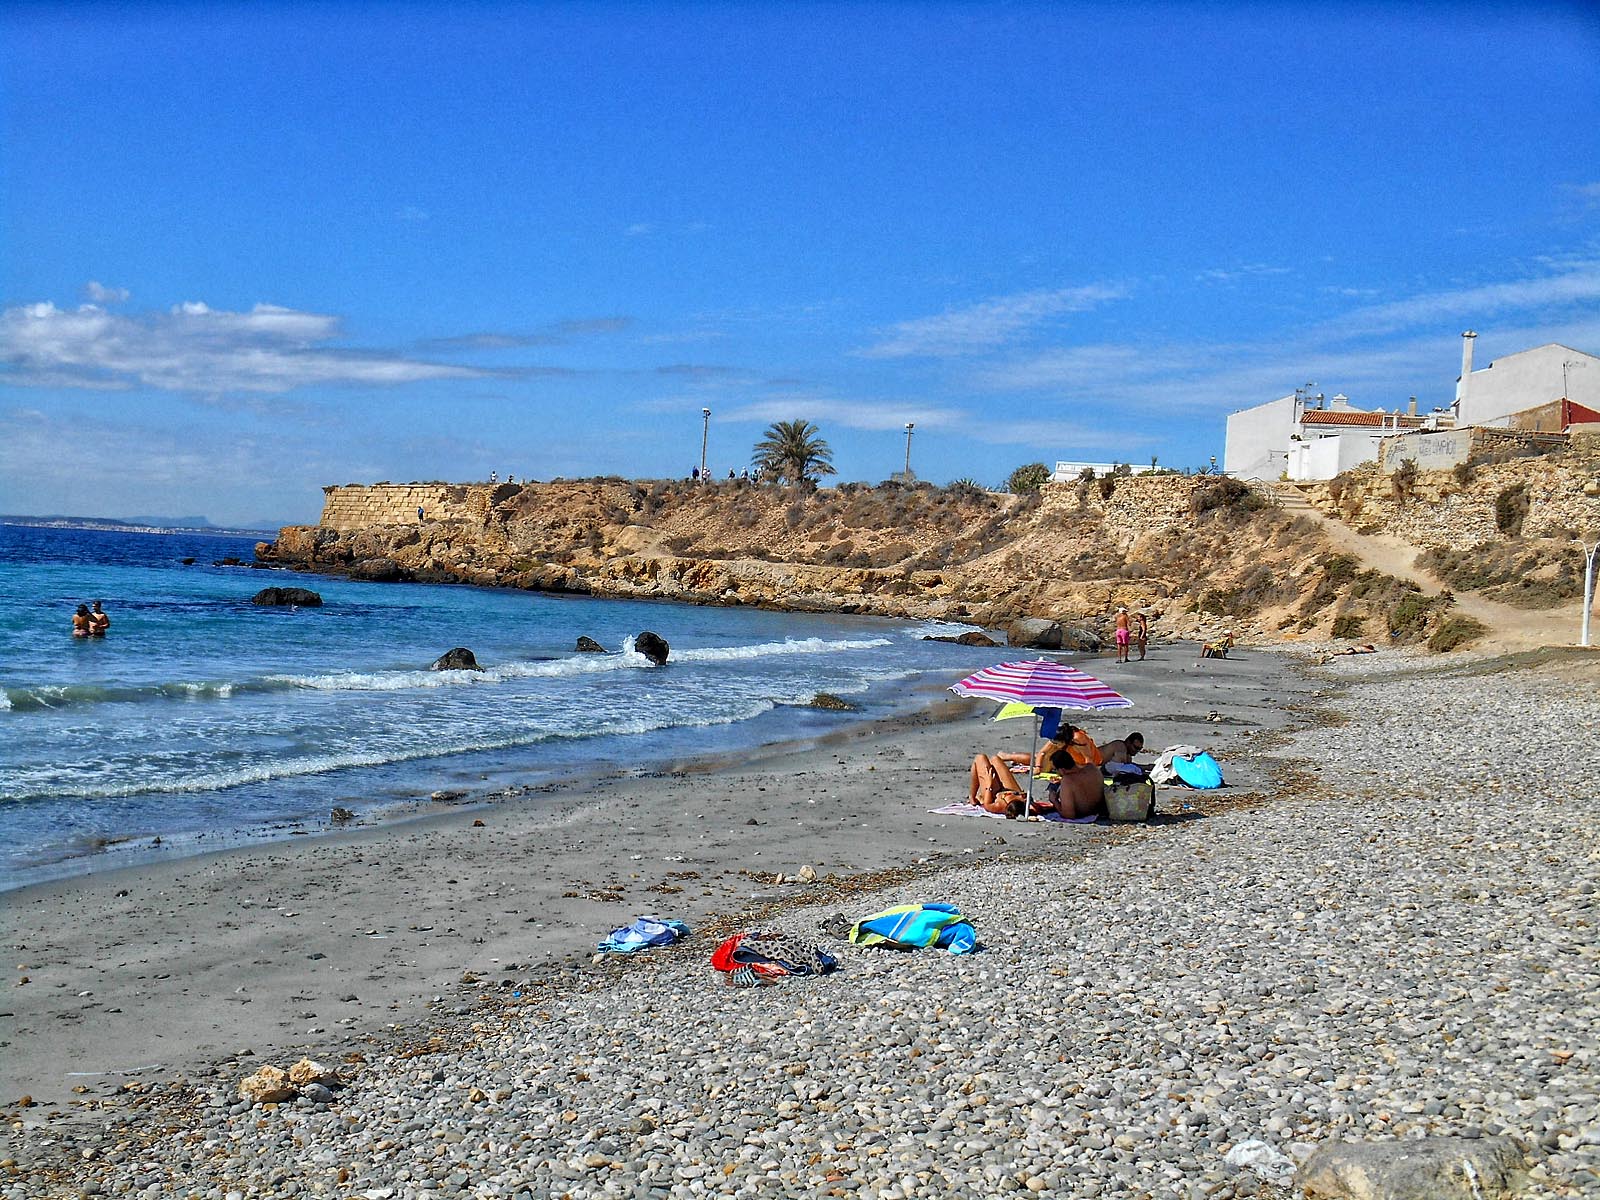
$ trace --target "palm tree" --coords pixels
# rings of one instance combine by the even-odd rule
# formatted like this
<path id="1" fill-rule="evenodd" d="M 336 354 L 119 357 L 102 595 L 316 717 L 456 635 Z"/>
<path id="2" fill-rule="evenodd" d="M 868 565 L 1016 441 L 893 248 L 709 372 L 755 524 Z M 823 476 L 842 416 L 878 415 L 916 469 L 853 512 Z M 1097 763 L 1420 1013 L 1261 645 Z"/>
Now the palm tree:
<path id="1" fill-rule="evenodd" d="M 754 448 L 755 460 L 763 474 L 793 484 L 816 481 L 818 477 L 837 473 L 831 463 L 832 452 L 827 443 L 818 436 L 819 428 L 808 420 L 778 421 L 767 428 L 763 438 Z"/>

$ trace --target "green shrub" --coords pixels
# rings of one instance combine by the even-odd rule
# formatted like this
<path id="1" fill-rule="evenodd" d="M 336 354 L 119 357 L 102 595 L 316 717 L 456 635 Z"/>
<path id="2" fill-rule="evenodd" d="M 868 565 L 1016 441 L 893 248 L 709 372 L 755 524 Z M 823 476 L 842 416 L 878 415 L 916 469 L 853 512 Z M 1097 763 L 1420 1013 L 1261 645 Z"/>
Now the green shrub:
<path id="1" fill-rule="evenodd" d="M 1345 614 L 1336 618 L 1333 624 L 1331 634 L 1335 638 L 1353 640 L 1360 639 L 1364 634 L 1364 619 L 1353 614 Z"/>
<path id="2" fill-rule="evenodd" d="M 1510 537 L 1519 537 L 1529 506 L 1525 483 L 1518 483 L 1501 491 L 1495 500 L 1495 513 L 1496 525 L 1499 531 Z"/>
<path id="3" fill-rule="evenodd" d="M 1044 483 L 1049 479 L 1051 472 L 1045 464 L 1038 462 L 1020 466 L 1011 472 L 1007 479 L 1007 490 L 1017 494 L 1037 493 Z"/>
<path id="4" fill-rule="evenodd" d="M 1191 511 L 1197 517 L 1209 512 L 1221 512 L 1233 518 L 1238 518 L 1261 509 L 1266 503 L 1256 492 L 1243 482 L 1226 476 L 1218 478 L 1216 482 L 1196 489 L 1191 498 Z"/>
<path id="5" fill-rule="evenodd" d="M 1417 589 L 1404 594 L 1388 612 L 1387 623 L 1390 634 L 1395 637 L 1414 636 L 1420 633 L 1437 602 L 1437 598 L 1426 596 Z"/>
<path id="6" fill-rule="evenodd" d="M 1404 503 L 1411 499 L 1419 472 L 1415 459 L 1407 459 L 1392 473 L 1391 480 L 1392 493 L 1397 502 Z"/>
<path id="7" fill-rule="evenodd" d="M 1486 627 L 1470 616 L 1458 614 L 1446 618 L 1428 639 L 1427 645 L 1430 650 L 1437 652 L 1446 652 L 1468 645 L 1482 637 L 1487 631 Z"/>

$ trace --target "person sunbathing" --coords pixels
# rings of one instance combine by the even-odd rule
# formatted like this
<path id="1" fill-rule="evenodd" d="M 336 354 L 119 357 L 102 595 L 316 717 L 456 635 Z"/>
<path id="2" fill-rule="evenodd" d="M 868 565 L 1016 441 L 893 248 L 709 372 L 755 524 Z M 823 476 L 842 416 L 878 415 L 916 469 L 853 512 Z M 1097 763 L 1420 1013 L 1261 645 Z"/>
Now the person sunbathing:
<path id="1" fill-rule="evenodd" d="M 980 754 L 974 756 L 969 779 L 969 802 L 991 812 L 1013 815 L 1020 813 L 1026 801 L 1026 794 L 1020 787 L 1008 763 L 999 755 Z"/>
<path id="2" fill-rule="evenodd" d="M 1232 630 L 1227 630 L 1222 638 L 1204 644 L 1201 653 L 1201 658 L 1227 658 L 1229 651 L 1237 644 Z"/>

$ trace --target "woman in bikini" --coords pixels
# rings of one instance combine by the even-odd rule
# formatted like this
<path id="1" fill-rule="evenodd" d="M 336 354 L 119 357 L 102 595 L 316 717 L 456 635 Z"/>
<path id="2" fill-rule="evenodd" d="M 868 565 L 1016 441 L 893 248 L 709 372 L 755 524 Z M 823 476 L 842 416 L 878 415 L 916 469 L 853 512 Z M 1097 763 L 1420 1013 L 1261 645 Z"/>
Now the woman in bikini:
<path id="1" fill-rule="evenodd" d="M 85 604 L 80 604 L 77 609 L 72 619 L 72 636 L 80 638 L 92 637 L 93 623 L 89 607 Z"/>

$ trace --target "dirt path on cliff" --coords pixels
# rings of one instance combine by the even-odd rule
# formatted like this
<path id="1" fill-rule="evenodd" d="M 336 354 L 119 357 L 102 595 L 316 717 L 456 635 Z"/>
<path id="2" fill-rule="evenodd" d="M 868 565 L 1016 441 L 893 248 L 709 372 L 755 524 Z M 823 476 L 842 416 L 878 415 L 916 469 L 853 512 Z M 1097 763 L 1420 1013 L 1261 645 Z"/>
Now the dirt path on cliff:
<path id="1" fill-rule="evenodd" d="M 1286 513 L 1312 520 L 1338 549 L 1354 556 L 1364 565 L 1415 584 L 1429 594 L 1438 594 L 1447 587 L 1443 580 L 1414 564 L 1421 549 L 1396 536 L 1364 534 L 1313 507 L 1296 487 L 1275 488 Z M 1485 648 L 1496 647 L 1511 650 L 1573 645 L 1578 641 L 1580 615 L 1576 605 L 1553 610 L 1529 610 L 1498 602 L 1472 592 L 1454 593 L 1456 610 L 1481 622 L 1490 632 L 1481 645 Z"/>

